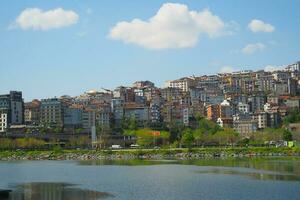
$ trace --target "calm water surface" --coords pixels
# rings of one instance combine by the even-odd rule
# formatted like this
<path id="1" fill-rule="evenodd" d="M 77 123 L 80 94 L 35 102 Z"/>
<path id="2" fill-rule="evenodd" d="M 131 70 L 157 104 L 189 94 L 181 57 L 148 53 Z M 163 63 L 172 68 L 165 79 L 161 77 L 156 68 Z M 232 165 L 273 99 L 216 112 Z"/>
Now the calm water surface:
<path id="1" fill-rule="evenodd" d="M 292 157 L 287 158 L 223 159 L 210 159 L 183 161 L 163 160 L 158 161 L 152 160 L 104 161 L 32 161 L 0 162 L 0 199 L 15 200 L 82 200 L 111 199 L 127 199 L 131 200 L 138 199 L 160 199 L 164 200 L 169 199 L 198 199 L 300 199 L 300 158 Z M 1 190 L 7 189 L 11 190 L 8 195 L 1 193 Z"/>

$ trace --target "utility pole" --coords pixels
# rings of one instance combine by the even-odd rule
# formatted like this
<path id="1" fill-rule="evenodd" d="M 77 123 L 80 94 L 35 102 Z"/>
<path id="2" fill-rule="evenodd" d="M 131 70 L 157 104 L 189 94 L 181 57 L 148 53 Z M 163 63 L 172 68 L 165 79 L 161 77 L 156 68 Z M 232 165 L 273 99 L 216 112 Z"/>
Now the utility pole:
<path id="1" fill-rule="evenodd" d="M 96 127 L 94 126 L 91 127 L 91 132 L 92 144 L 92 148 L 96 148 L 94 147 L 97 146 L 97 140 L 96 131 Z"/>

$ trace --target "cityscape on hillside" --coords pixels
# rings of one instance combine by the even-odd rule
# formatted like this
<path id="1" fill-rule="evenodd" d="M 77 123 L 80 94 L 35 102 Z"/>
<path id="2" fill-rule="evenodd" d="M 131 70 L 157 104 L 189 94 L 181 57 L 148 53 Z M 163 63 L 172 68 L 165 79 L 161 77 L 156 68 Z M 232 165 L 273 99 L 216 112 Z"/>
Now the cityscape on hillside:
<path id="1" fill-rule="evenodd" d="M 300 27 L 300 0 L 153 0 L 149 1 L 133 0 L 75 0 L 71 1 L 55 0 L 5 0 L 0 3 L 0 200 L 206 200 L 289 200 L 300 199 L 300 49 L 299 41 Z"/>
<path id="2" fill-rule="evenodd" d="M 216 123 L 221 127 L 231 127 L 243 137 L 248 137 L 253 133 L 268 127 L 274 128 L 279 127 L 289 110 L 300 107 L 300 61 L 285 67 L 280 70 L 268 71 L 261 70 L 257 71 L 248 70 L 211 75 L 184 77 L 176 80 L 166 81 L 165 88 L 158 88 L 150 81 L 137 81 L 131 86 L 120 86 L 113 90 L 103 89 L 88 91 L 81 95 L 73 97 L 66 95 L 59 97 L 47 98 L 24 103 L 21 91 L 12 91 L 8 94 L 0 95 L 0 133 L 19 133 L 24 131 L 37 134 L 42 132 L 53 133 L 71 133 L 90 134 L 93 127 L 102 127 L 97 129 L 114 136 L 122 135 L 122 126 L 124 121 L 133 119 L 139 128 L 150 128 L 161 130 L 173 124 L 189 127 L 193 126 L 196 116 L 201 116 Z"/>

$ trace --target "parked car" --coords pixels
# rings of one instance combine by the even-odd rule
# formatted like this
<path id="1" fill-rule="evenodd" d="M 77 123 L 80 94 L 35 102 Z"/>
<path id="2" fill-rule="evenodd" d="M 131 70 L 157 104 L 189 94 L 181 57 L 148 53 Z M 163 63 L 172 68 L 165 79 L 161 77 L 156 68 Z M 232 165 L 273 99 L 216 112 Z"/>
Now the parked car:
<path id="1" fill-rule="evenodd" d="M 113 145 L 112 144 L 111 149 L 121 149 L 122 148 L 121 145 Z"/>
<path id="2" fill-rule="evenodd" d="M 131 148 L 135 149 L 133 148 L 139 148 L 139 145 L 137 144 L 131 144 L 130 147 Z"/>

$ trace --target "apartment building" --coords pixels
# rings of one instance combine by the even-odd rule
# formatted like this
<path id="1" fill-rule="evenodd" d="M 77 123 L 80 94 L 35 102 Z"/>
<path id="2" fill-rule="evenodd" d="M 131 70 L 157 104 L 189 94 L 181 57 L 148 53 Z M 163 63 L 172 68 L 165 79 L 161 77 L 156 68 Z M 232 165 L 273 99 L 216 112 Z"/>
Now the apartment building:
<path id="1" fill-rule="evenodd" d="M 10 91 L 10 93 L 8 94 L 0 95 L 0 131 L 3 132 L 12 125 L 20 125 L 24 123 L 24 103 L 22 97 L 22 92 L 16 91 Z"/>
<path id="2" fill-rule="evenodd" d="M 40 123 L 43 125 L 55 127 L 63 127 L 64 123 L 64 109 L 65 107 L 61 101 L 57 98 L 50 98 L 48 99 L 43 99 L 41 100 L 40 115 Z"/>

